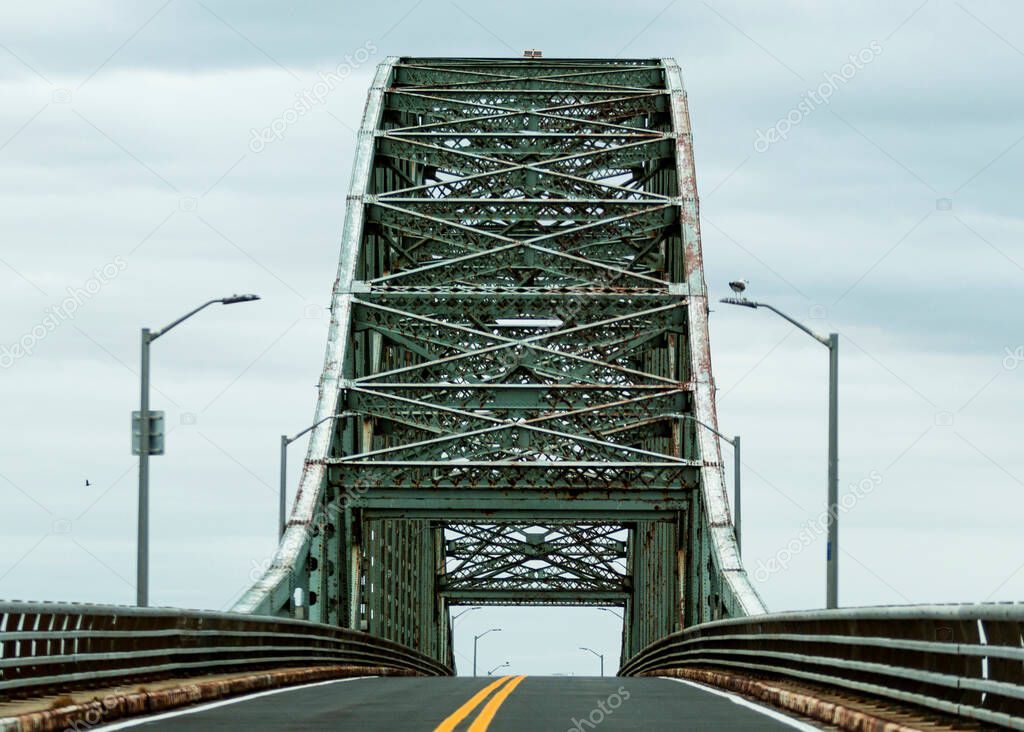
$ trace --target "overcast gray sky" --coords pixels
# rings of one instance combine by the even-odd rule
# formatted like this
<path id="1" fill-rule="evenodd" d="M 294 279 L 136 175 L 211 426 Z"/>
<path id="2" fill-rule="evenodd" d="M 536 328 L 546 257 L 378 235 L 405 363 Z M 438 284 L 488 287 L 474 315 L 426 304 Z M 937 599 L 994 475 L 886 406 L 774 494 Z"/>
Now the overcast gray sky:
<path id="1" fill-rule="evenodd" d="M 1024 338 L 1020 327 L 1024 270 L 1019 173 L 1024 156 L 1024 10 L 1016 2 L 917 0 L 880 3 L 748 2 L 534 2 L 254 3 L 237 0 L 142 0 L 130 3 L 72 1 L 4 4 L 0 12 L 0 386 L 3 411 L 0 445 L 0 597 L 133 603 L 136 464 L 129 451 L 129 412 L 137 406 L 138 328 L 160 326 L 209 297 L 253 291 L 263 302 L 209 310 L 153 346 L 153 407 L 168 412 L 167 455 L 152 459 L 152 604 L 226 609 L 263 568 L 275 548 L 277 435 L 306 427 L 313 413 L 355 136 L 373 66 L 387 54 L 518 56 L 523 48 L 542 48 L 547 56 L 675 56 L 687 81 L 701 197 L 706 275 L 713 296 L 727 295 L 726 281 L 746 276 L 752 294 L 841 337 L 841 480 L 844 494 L 865 479 L 872 488 L 842 516 L 841 602 L 848 605 L 1020 599 L 1024 594 L 1024 454 L 1019 450 Z M 824 537 L 813 528 L 826 498 L 826 350 L 770 313 L 717 306 L 710 320 L 722 430 L 744 436 L 744 551 L 751 574 L 770 609 L 811 608 L 824 601 Z M 505 630 L 481 640 L 481 665 L 531 673 L 595 673 L 596 659 L 575 649 L 582 644 L 607 651 L 614 669 L 620 631 L 615 617 L 596 609 L 497 609 L 470 612 L 458 622 L 458 660 L 466 671 L 474 632 L 498 625 Z M 367 46 L 375 50 L 328 99 L 256 153 L 251 130 L 267 127 L 325 72 Z M 305 445 L 292 446 L 293 487 Z M 31 355 L 11 350 L 25 338 Z"/>

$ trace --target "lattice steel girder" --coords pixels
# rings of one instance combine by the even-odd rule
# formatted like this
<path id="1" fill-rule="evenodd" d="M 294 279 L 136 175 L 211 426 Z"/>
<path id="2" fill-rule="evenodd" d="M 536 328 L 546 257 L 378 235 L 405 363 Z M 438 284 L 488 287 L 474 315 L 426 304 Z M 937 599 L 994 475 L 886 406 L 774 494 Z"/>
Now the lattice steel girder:
<path id="1" fill-rule="evenodd" d="M 447 89 L 455 87 L 476 88 L 482 85 L 489 89 L 498 88 L 497 83 L 515 83 L 522 84 L 521 88 L 534 88 L 528 84 L 538 82 L 551 83 L 599 85 L 603 88 L 613 87 L 656 87 L 661 81 L 662 70 L 659 64 L 653 63 L 647 66 L 637 66 L 611 70 L 607 66 L 595 65 L 562 66 L 556 69 L 547 68 L 542 71 L 536 68 L 504 66 L 478 67 L 472 70 L 455 67 L 422 66 L 410 64 L 400 64 L 396 66 L 395 81 L 404 86 L 434 86 Z"/>
<path id="2" fill-rule="evenodd" d="M 499 195 L 508 199 L 529 199 L 545 193 L 557 195 L 565 200 L 591 198 L 630 200 L 642 202 L 661 203 L 671 201 L 667 197 L 645 194 L 625 186 L 598 182 L 566 172 L 550 171 L 538 166 L 523 165 L 490 172 L 486 172 L 405 188 L 390 194 L 381 194 L 377 200 L 388 201 L 407 199 L 453 200 L 481 195 Z"/>
<path id="3" fill-rule="evenodd" d="M 626 605 L 631 593 L 624 591 L 607 591 L 601 590 L 589 591 L 555 590 L 548 589 L 523 592 L 515 589 L 507 590 L 492 589 L 478 590 L 451 590 L 441 589 L 438 593 L 453 604 L 527 606 L 542 605 L 555 606 L 605 606 Z"/>
<path id="4" fill-rule="evenodd" d="M 446 201 L 436 202 L 387 199 L 369 207 L 370 223 L 380 231 L 385 244 L 404 238 L 417 242 L 417 248 L 426 247 L 413 260 L 415 264 L 430 264 L 431 284 L 440 285 L 460 282 L 461 278 L 451 279 L 470 261 L 489 270 L 489 259 L 464 260 L 449 274 L 439 262 L 473 254 L 496 253 L 506 247 L 513 258 L 505 266 L 519 264 L 520 268 L 536 267 L 536 251 L 571 261 L 572 257 L 587 257 L 580 264 L 589 264 L 593 277 L 606 285 L 614 282 L 619 274 L 606 268 L 622 268 L 628 274 L 645 242 L 653 240 L 664 246 L 665 241 L 676 234 L 678 224 L 671 219 L 672 205 L 660 202 L 625 202 L 539 205 L 518 201 L 516 207 L 493 204 L 466 204 L 459 208 Z M 388 257 L 388 270 L 375 276 L 399 275 L 390 269 L 400 263 Z M 575 217 L 567 227 L 565 218 L 569 214 Z M 471 283 L 478 287 L 487 285 L 486 281 Z M 491 280 L 490 286 L 508 284 Z M 561 283 L 545 283 L 549 289 Z M 400 245 L 397 254 L 404 255 Z M 663 251 L 659 261 L 665 262 Z"/>
<path id="5" fill-rule="evenodd" d="M 575 95 L 572 100 L 552 99 L 551 105 L 538 104 L 535 98 L 525 102 L 520 96 L 501 104 L 446 95 L 442 92 L 395 91 L 387 96 L 388 106 L 395 114 L 413 115 L 421 123 L 407 127 L 388 126 L 390 130 L 417 129 L 433 129 L 439 126 L 454 125 L 467 126 L 467 120 L 487 120 L 499 115 L 528 115 L 539 118 L 567 120 L 567 124 L 559 129 L 585 130 L 590 128 L 572 127 L 573 123 L 592 121 L 605 125 L 610 124 L 641 129 L 657 129 L 649 124 L 649 120 L 662 119 L 667 121 L 668 104 L 664 95 L 655 92 L 591 95 Z M 488 122 L 484 121 L 479 127 L 483 130 L 488 130 Z"/>
<path id="6" fill-rule="evenodd" d="M 625 611 L 624 654 L 687 623 L 758 611 L 762 607 L 738 560 L 715 436 L 685 418 L 716 424 L 689 119 L 678 67 L 668 60 L 391 59 L 375 74 L 357 144 L 317 418 L 294 511 L 274 565 L 237 606 L 250 613 L 288 613 L 294 589 L 305 593 L 311 619 L 356 627 L 424 649 L 444 661 L 452 654 L 447 609 L 452 602 L 621 604 Z M 552 540 L 529 538 L 540 529 Z"/>
<path id="7" fill-rule="evenodd" d="M 664 170 L 671 161 L 675 141 L 663 135 L 638 139 L 626 144 L 607 147 L 591 146 L 586 150 L 536 156 L 536 160 L 511 162 L 459 147 L 441 145 L 441 140 L 403 136 L 385 132 L 377 139 L 378 152 L 388 169 L 401 164 L 415 164 L 429 167 L 431 175 L 427 180 L 441 180 L 441 174 L 453 177 L 490 173 L 527 167 L 578 176 L 593 180 L 603 180 L 616 177 L 635 176 L 635 172 L 646 174 L 653 170 Z"/>
<path id="8" fill-rule="evenodd" d="M 588 525 L 582 524 L 446 523 L 438 527 L 444 530 L 445 572 L 438 585 L 442 591 L 488 590 L 529 592 L 536 591 L 584 592 L 605 591 L 627 591 L 630 580 L 626 570 L 626 530 L 621 524 Z"/>
<path id="9" fill-rule="evenodd" d="M 677 489 L 670 490 L 633 488 L 626 491 L 604 490 L 571 490 L 498 489 L 488 492 L 469 489 L 449 489 L 432 496 L 399 488 L 380 488 L 372 492 L 352 490 L 347 506 L 362 511 L 364 515 L 394 518 L 422 518 L 486 522 L 505 521 L 519 522 L 542 521 L 547 524 L 562 522 L 596 522 L 661 521 L 676 520 L 676 512 L 685 512 L 692 504 L 692 491 Z M 500 508 L 493 507 L 500 501 Z"/>
<path id="10" fill-rule="evenodd" d="M 435 409 L 437 420 L 450 410 L 473 410 L 476 417 L 482 420 L 487 416 L 476 413 L 485 409 L 493 415 L 543 409 L 564 412 L 615 406 L 629 399 L 635 400 L 637 408 L 645 406 L 648 401 L 663 397 L 668 400 L 662 406 L 676 413 L 687 404 L 693 388 L 692 383 L 674 384 L 635 384 L 630 386 L 626 396 L 622 387 L 602 384 L 587 384 L 567 385 L 555 383 L 539 384 L 506 384 L 484 383 L 465 384 L 404 382 L 395 384 L 349 382 L 345 385 L 348 409 L 369 411 L 380 400 L 389 400 L 392 414 L 400 414 L 399 403 Z"/>
<path id="11" fill-rule="evenodd" d="M 448 460 L 416 461 L 355 460 L 327 459 L 325 464 L 339 468 L 329 474 L 333 483 L 360 491 L 383 487 L 433 490 L 463 488 L 480 490 L 523 487 L 544 488 L 549 490 L 607 488 L 618 486 L 671 490 L 685 484 L 687 474 L 698 465 L 695 461 L 670 461 L 643 463 L 627 461 L 603 461 L 599 463 L 588 461 L 562 461 L 555 463 L 540 461 L 526 462 L 514 460 L 494 461 L 483 460 L 452 462 Z"/>

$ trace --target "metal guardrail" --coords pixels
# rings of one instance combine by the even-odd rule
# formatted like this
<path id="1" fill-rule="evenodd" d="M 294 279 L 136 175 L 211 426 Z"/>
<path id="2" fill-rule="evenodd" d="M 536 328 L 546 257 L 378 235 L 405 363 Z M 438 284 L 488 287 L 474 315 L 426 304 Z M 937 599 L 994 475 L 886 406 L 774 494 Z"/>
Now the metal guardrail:
<path id="1" fill-rule="evenodd" d="M 426 675 L 451 675 L 452 669 L 403 645 L 349 629 L 293 619 L 178 609 L 59 603 L 4 602 L 0 604 L 0 698 L 108 684 L 128 683 L 161 677 L 190 676 L 243 669 L 337 664 L 394 668 Z"/>
<path id="2" fill-rule="evenodd" d="M 658 670 L 694 666 L 776 675 L 839 687 L 874 697 L 881 697 L 980 722 L 1024 730 L 1024 604 L 1008 604 L 897 606 L 770 614 L 717 621 L 695 626 L 657 641 L 627 661 L 620 670 L 620 676 L 655 675 Z"/>

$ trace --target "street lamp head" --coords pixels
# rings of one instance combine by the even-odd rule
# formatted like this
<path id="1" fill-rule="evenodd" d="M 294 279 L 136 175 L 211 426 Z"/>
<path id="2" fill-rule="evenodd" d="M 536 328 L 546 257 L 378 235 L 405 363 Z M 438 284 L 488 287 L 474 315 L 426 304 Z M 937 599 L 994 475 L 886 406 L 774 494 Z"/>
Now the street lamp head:
<path id="1" fill-rule="evenodd" d="M 253 294 L 237 294 L 222 298 L 221 297 L 220 302 L 225 305 L 253 301 L 261 299 L 259 295 Z"/>
<path id="2" fill-rule="evenodd" d="M 759 305 L 759 303 L 743 298 L 723 298 L 719 301 L 724 304 L 736 305 L 756 309 Z"/>

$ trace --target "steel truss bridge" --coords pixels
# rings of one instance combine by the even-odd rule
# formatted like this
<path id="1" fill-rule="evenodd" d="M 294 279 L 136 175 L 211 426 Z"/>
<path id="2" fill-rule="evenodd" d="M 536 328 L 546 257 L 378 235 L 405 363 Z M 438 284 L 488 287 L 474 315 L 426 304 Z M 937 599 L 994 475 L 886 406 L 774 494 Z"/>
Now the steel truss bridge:
<path id="1" fill-rule="evenodd" d="M 272 565 L 229 613 L 48 603 L 0 602 L 0 730 L 66 729 L 224 695 L 348 676 L 447 675 L 454 671 L 450 607 L 457 605 L 617 605 L 623 609 L 622 676 L 673 676 L 720 686 L 844 729 L 964 728 L 962 723 L 1024 728 L 1024 604 L 912 606 L 767 614 L 741 563 L 725 491 L 718 437 L 697 423 L 717 427 L 690 122 L 679 67 L 671 60 L 388 58 L 376 71 L 359 131 L 316 418 L 295 503 Z M 507 677 L 483 688 L 368 680 L 268 706 L 241 704 L 236 717 L 262 727 L 344 717 L 360 729 L 391 729 L 434 716 L 450 732 L 497 687 L 469 729 L 482 730 L 524 677 Z M 635 700 L 616 720 L 662 729 L 719 714 L 741 728 L 767 729 L 767 718 L 742 722 L 738 706 L 675 687 L 668 696 L 658 680 L 614 679 L 615 687 L 537 681 L 527 696 L 511 694 L 509 724 L 529 718 L 528 729 L 565 727 L 580 694 L 611 698 L 628 683 Z M 4 706 L 8 698 L 62 694 L 34 711 Z M 100 702 L 63 697 L 63 693 L 117 684 Z M 168 677 L 186 679 L 187 686 L 125 691 L 141 680 L 168 683 Z M 391 718 L 370 715 L 366 695 L 392 710 Z M 217 726 L 216 714 L 189 718 Z M 320 711 L 328 696 L 337 709 Z"/>
<path id="2" fill-rule="evenodd" d="M 237 605 L 240 612 L 288 616 L 298 589 L 313 620 L 368 631 L 445 661 L 451 649 L 448 607 L 455 604 L 619 605 L 625 609 L 624 654 L 628 656 L 661 637 L 698 622 L 764 611 L 740 564 L 729 511 L 717 438 L 687 417 L 716 424 L 689 116 L 679 68 L 673 61 L 515 60 L 390 58 L 376 72 L 359 132 L 316 418 L 336 416 L 313 435 L 293 513 L 272 568 Z"/>

